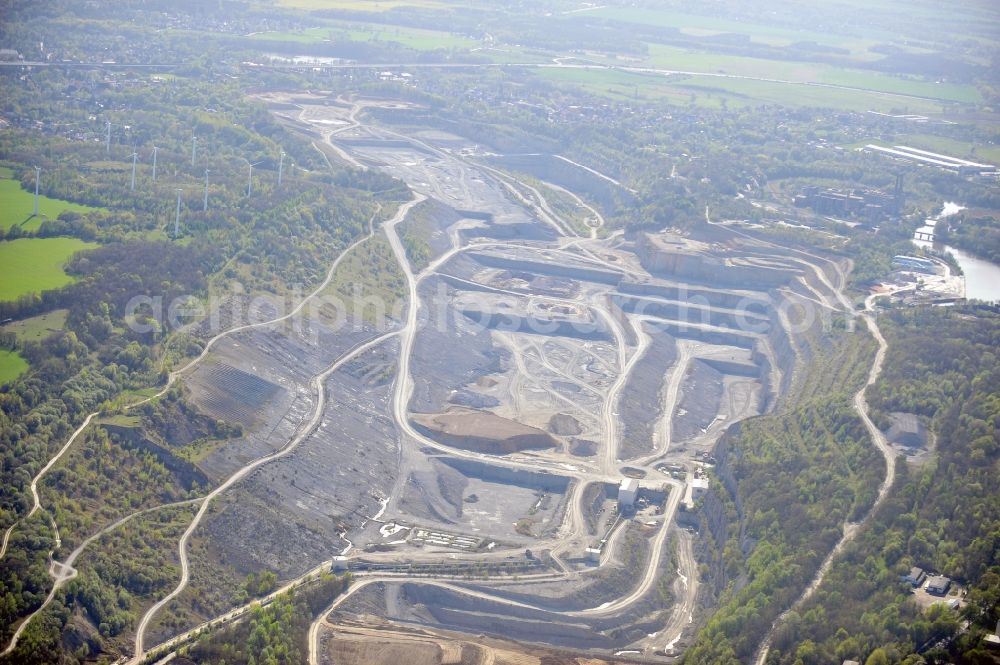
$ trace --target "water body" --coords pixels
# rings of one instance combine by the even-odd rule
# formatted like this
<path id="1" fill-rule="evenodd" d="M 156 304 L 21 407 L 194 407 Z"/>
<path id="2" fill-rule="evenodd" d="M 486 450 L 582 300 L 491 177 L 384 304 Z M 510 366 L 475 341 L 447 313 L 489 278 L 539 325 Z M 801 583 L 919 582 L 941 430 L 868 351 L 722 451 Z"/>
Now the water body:
<path id="1" fill-rule="evenodd" d="M 948 246 L 940 246 L 940 249 L 950 252 L 956 259 L 964 274 L 966 283 L 966 298 L 993 301 L 1000 301 L 1000 266 L 990 262 L 971 255 L 961 250 Z"/>
<path id="2" fill-rule="evenodd" d="M 966 288 L 966 298 L 990 301 L 1000 301 L 1000 266 L 972 255 L 962 250 L 950 246 L 934 243 L 933 248 L 938 251 L 946 251 L 953 255 L 965 276 Z M 943 210 L 938 219 L 946 217 L 959 212 L 965 208 L 952 202 L 945 202 Z M 914 240 L 914 244 L 923 247 L 927 247 L 931 244 L 925 241 Z M 932 225 L 933 220 L 928 220 L 928 224 Z"/>

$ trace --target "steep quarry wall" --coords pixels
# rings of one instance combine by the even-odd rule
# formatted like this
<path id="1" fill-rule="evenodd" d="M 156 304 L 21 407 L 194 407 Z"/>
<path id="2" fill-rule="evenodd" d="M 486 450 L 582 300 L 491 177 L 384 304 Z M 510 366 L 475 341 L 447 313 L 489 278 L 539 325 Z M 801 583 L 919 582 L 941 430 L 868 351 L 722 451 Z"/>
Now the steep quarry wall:
<path id="1" fill-rule="evenodd" d="M 190 490 L 197 486 L 206 486 L 209 482 L 207 476 L 194 465 L 165 449 L 160 445 L 146 436 L 144 430 L 140 427 L 131 427 L 114 425 L 109 423 L 100 425 L 116 443 L 124 446 L 146 451 L 152 453 L 160 463 L 178 479 L 185 489 Z"/>
<path id="2" fill-rule="evenodd" d="M 755 364 L 709 358 L 700 358 L 699 361 L 712 368 L 721 374 L 746 377 L 751 378 L 760 378 L 761 367 Z"/>
<path id="3" fill-rule="evenodd" d="M 586 267 L 534 261 L 529 259 L 525 259 L 478 252 L 469 252 L 468 255 L 483 265 L 489 267 L 516 270 L 537 274 L 553 275 L 615 286 L 622 280 L 623 275 L 617 272 Z"/>
<path id="4" fill-rule="evenodd" d="M 550 154 L 521 154 L 496 157 L 489 159 L 494 165 L 514 171 L 520 171 L 575 192 L 584 192 L 609 214 L 615 214 L 623 203 L 630 204 L 634 201 L 634 195 L 627 190 L 597 175 Z"/>
<path id="5" fill-rule="evenodd" d="M 765 290 L 788 283 L 799 273 L 795 270 L 774 266 L 752 265 L 738 257 L 726 257 L 691 249 L 680 243 L 667 242 L 652 234 L 639 234 L 636 244 L 637 253 L 644 268 L 651 273 L 682 277 L 687 280 L 719 286 L 731 286 L 744 289 Z"/>
<path id="6" fill-rule="evenodd" d="M 749 335 L 721 328 L 712 328 L 693 324 L 665 321 L 650 325 L 674 337 L 702 341 L 712 344 L 734 346 L 746 349 L 753 349 L 759 337 L 755 335 Z"/>
<path id="7" fill-rule="evenodd" d="M 557 493 L 562 493 L 566 491 L 570 482 L 567 477 L 555 475 L 545 472 L 537 472 L 490 465 L 467 459 L 441 456 L 435 459 L 459 471 L 466 476 L 480 479 L 491 482 L 510 484 L 515 486 L 542 490 Z"/>
<path id="8" fill-rule="evenodd" d="M 619 284 L 619 289 L 622 293 L 639 296 L 653 296 L 671 300 L 691 301 L 717 307 L 746 310 L 749 314 L 765 315 L 771 304 L 769 299 L 754 291 L 729 289 L 725 290 L 691 286 L 687 284 L 678 284 L 668 285 L 641 283 L 625 280 Z"/>
<path id="9" fill-rule="evenodd" d="M 336 142 L 345 146 L 358 147 L 373 147 L 385 149 L 391 149 L 412 150 L 427 154 L 433 154 L 425 148 L 417 143 L 406 140 L 400 139 L 362 138 L 347 138 L 339 137 Z"/>
<path id="10" fill-rule="evenodd" d="M 776 363 L 781 371 L 781 381 L 779 386 L 772 386 L 777 398 L 787 395 L 793 379 L 796 366 L 800 364 L 788 333 L 779 320 L 776 312 L 772 316 L 772 326 L 766 338 L 774 354 Z"/>
<path id="11" fill-rule="evenodd" d="M 590 340 L 608 340 L 612 335 L 601 320 L 593 320 L 573 319 L 569 320 L 543 319 L 538 317 L 483 311 L 469 308 L 461 310 L 461 314 L 478 326 L 501 331 L 545 335 Z"/>
<path id="12" fill-rule="evenodd" d="M 678 321 L 738 329 L 750 329 L 754 332 L 761 333 L 767 332 L 770 325 L 766 317 L 757 314 L 718 308 L 691 301 L 670 301 L 628 296 L 614 296 L 613 301 L 625 311 L 635 314 L 643 314 L 660 318 Z"/>

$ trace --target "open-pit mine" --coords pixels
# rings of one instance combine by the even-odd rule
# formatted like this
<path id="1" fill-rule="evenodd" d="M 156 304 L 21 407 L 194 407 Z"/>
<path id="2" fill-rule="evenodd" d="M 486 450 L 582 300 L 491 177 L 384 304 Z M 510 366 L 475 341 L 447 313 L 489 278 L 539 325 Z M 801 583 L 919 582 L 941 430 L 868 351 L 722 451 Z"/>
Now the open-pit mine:
<path id="1" fill-rule="evenodd" d="M 403 279 L 402 306 L 380 324 L 358 318 L 336 327 L 324 316 L 310 316 L 305 325 L 285 316 L 212 337 L 205 356 L 179 377 L 199 412 L 241 426 L 243 434 L 208 451 L 193 464 L 213 488 L 180 545 L 185 576 L 171 595 L 149 610 L 137 631 L 136 652 L 156 655 L 209 622 L 232 619 L 242 611 L 237 593 L 246 574 L 275 570 L 282 588 L 320 570 L 351 571 L 354 581 L 311 628 L 310 659 L 313 664 L 541 662 L 557 650 L 563 662 L 664 661 L 680 656 L 703 619 L 706 589 L 697 565 L 707 535 L 699 526 L 719 435 L 736 422 L 774 410 L 811 356 L 810 335 L 848 306 L 843 297 L 843 267 L 830 260 L 757 240 L 706 214 L 706 224 L 694 234 L 624 233 L 607 228 L 600 210 L 619 184 L 561 158 L 492 155 L 459 136 L 421 125 L 417 108 L 398 102 L 273 93 L 260 96 L 283 122 L 313 140 L 329 159 L 383 171 L 406 183 L 413 198 L 373 222 L 371 233 L 350 250 L 364 252 L 366 242 L 388 242 Z M 546 199 L 553 191 L 574 201 L 579 213 L 570 220 Z M 418 260 L 414 238 L 425 247 Z"/>

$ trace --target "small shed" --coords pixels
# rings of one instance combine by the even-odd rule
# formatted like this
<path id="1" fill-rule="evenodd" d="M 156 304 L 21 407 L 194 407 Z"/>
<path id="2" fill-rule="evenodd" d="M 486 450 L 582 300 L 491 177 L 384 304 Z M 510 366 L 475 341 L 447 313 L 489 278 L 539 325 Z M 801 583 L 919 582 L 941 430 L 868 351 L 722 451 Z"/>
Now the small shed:
<path id="1" fill-rule="evenodd" d="M 892 424 L 886 434 L 887 439 L 893 444 L 909 448 L 923 448 L 927 446 L 928 436 L 926 427 L 916 414 L 898 412 L 890 413 Z"/>
<path id="2" fill-rule="evenodd" d="M 920 567 L 911 567 L 909 574 L 902 576 L 901 580 L 908 583 L 915 588 L 920 587 L 926 579 L 926 573 Z"/>

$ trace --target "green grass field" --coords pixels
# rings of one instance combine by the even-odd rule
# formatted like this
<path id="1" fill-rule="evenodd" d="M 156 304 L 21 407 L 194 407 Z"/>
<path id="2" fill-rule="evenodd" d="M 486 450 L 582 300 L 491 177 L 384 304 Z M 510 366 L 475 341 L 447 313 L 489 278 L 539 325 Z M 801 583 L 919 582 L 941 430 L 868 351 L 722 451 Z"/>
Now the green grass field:
<path id="1" fill-rule="evenodd" d="M 747 34 L 756 42 L 778 46 L 782 46 L 807 40 L 822 44 L 849 49 L 856 57 L 867 57 L 869 47 L 876 43 L 868 39 L 852 38 L 824 33 L 815 33 L 749 23 L 735 20 L 688 14 L 666 9 L 662 10 L 621 7 L 598 8 L 584 13 L 588 17 L 599 17 L 621 22 L 644 26 L 676 28 L 687 34 L 694 36 L 704 36 L 726 33 Z"/>
<path id="2" fill-rule="evenodd" d="M 479 41 L 447 32 L 381 24 L 347 22 L 312 28 L 298 32 L 266 32 L 255 34 L 254 39 L 265 41 L 281 41 L 308 44 L 318 43 L 332 39 L 347 39 L 360 42 L 395 42 L 412 49 L 426 51 L 442 49 L 470 49 L 480 45 Z"/>
<path id="3" fill-rule="evenodd" d="M 444 32 L 420 29 L 391 26 L 374 26 L 370 28 L 366 26 L 360 29 L 352 29 L 345 32 L 352 41 L 373 42 L 395 42 L 416 50 L 436 50 L 440 49 L 459 50 L 466 50 L 479 46 L 480 42 L 473 39 Z"/>
<path id="4" fill-rule="evenodd" d="M 378 12 L 384 12 L 400 7 L 412 7 L 439 8 L 449 6 L 444 2 L 433 0 L 278 0 L 281 5 L 292 8 L 311 10 L 326 10 L 331 9 L 338 10 Z"/>
<path id="5" fill-rule="evenodd" d="M 729 103 L 755 104 L 768 103 L 792 106 L 820 107 L 842 110 L 892 112 L 927 114 L 941 113 L 943 109 L 941 103 L 930 100 L 897 97 L 883 93 L 751 80 L 699 77 L 693 77 L 678 86 L 698 94 L 719 95 L 730 98 Z"/>
<path id="6" fill-rule="evenodd" d="M 105 416 L 100 418 L 94 423 L 100 425 L 110 425 L 125 428 L 133 428 L 142 426 L 142 420 L 141 416 L 135 415 L 115 414 L 117 415 Z"/>
<path id="7" fill-rule="evenodd" d="M 658 100 L 684 105 L 692 102 L 698 107 L 718 108 L 724 100 L 730 106 L 777 104 L 788 106 L 810 106 L 859 111 L 873 110 L 883 112 L 938 113 L 942 111 L 941 103 L 930 100 L 897 97 L 883 93 L 776 82 L 694 75 L 686 78 L 671 78 L 661 75 L 598 69 L 589 70 L 549 68 L 537 70 L 537 75 L 552 82 L 569 84 L 593 94 L 619 100 L 634 99 Z"/>
<path id="8" fill-rule="evenodd" d="M 938 136 L 926 134 L 898 135 L 891 145 L 903 145 L 960 158 L 1000 165 L 1000 146 L 990 146 Z"/>
<path id="9" fill-rule="evenodd" d="M 0 326 L 0 332 L 14 332 L 19 342 L 30 341 L 41 341 L 56 332 L 64 328 L 68 310 L 60 309 L 19 321 L 13 322 L 4 326 Z"/>
<path id="10" fill-rule="evenodd" d="M 322 42 L 330 38 L 331 28 L 313 28 L 297 32 L 273 31 L 256 33 L 251 36 L 255 39 L 265 41 L 297 42 L 298 43 L 309 44 Z"/>
<path id="11" fill-rule="evenodd" d="M 334 320 L 341 316 L 343 321 L 349 321 L 356 315 L 371 324 L 384 325 L 386 318 L 393 318 L 402 312 L 405 292 L 405 279 L 394 258 L 388 241 L 384 235 L 377 235 L 356 246 L 342 261 L 328 286 L 321 295 L 329 305 L 319 311 L 324 316 Z"/>
<path id="12" fill-rule="evenodd" d="M 874 91 L 969 103 L 977 103 L 983 101 L 980 94 L 974 85 L 942 84 L 918 79 L 891 76 L 855 69 L 842 68 L 824 64 L 784 61 L 700 52 L 655 44 L 648 44 L 649 57 L 645 64 L 654 67 L 708 73 L 723 73 L 732 75 L 784 80 L 798 83 L 811 82 L 851 87 Z"/>
<path id="13" fill-rule="evenodd" d="M 64 211 L 89 212 L 97 209 L 91 207 L 42 196 L 39 197 L 39 216 L 32 217 L 34 202 L 34 192 L 21 189 L 20 182 L 12 178 L 12 174 L 9 169 L 5 169 L 5 173 L 0 171 L 0 228 L 5 230 L 19 224 L 26 230 L 37 230 L 45 218 L 54 219 Z"/>
<path id="14" fill-rule="evenodd" d="M 689 104 L 692 92 L 673 85 L 666 77 L 653 74 L 643 74 L 600 69 L 587 70 L 550 68 L 536 70 L 538 76 L 555 83 L 567 84 L 589 93 L 621 101 L 633 99 L 656 99 L 678 105 Z M 720 99 L 710 99 L 703 94 L 696 102 L 700 106 L 718 107 L 721 103 Z"/>
<path id="15" fill-rule="evenodd" d="M 29 365 L 16 351 L 6 350 L 0 350 L 0 385 L 6 384 L 14 380 L 28 369 Z"/>
<path id="16" fill-rule="evenodd" d="M 70 257 L 76 252 L 97 247 L 97 243 L 88 243 L 74 238 L 25 238 L 11 241 L 0 242 L 0 300 L 13 300 L 25 294 L 58 288 L 72 282 L 73 278 L 64 272 L 63 267 Z"/>

